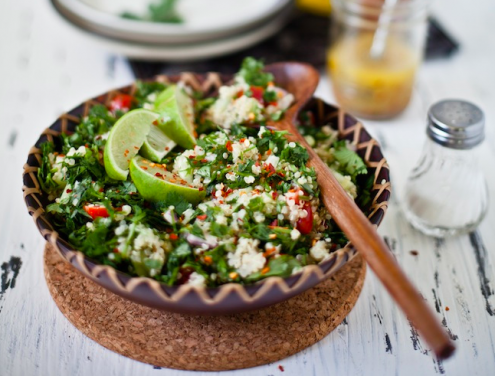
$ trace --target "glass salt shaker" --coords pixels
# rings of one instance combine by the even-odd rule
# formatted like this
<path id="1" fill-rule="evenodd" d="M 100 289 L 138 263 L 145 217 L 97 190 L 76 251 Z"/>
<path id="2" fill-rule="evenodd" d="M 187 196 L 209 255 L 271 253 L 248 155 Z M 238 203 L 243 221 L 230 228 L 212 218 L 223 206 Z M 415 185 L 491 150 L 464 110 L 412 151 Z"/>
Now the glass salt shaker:
<path id="1" fill-rule="evenodd" d="M 404 204 L 405 215 L 412 225 L 425 234 L 438 237 L 453 236 L 474 230 L 484 217 L 488 208 L 488 193 L 486 183 L 478 163 L 477 146 L 484 140 L 484 115 L 480 108 L 471 103 L 460 100 L 443 100 L 433 105 L 428 112 L 427 139 L 422 155 L 416 167 L 412 170 L 407 183 Z"/>

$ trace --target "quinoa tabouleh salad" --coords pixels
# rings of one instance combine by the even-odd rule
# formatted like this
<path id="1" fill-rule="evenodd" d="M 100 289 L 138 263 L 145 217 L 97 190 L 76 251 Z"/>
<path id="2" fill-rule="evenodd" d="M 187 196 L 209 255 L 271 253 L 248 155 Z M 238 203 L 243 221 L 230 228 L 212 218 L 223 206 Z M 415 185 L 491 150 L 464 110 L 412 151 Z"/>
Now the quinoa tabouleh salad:
<path id="1" fill-rule="evenodd" d="M 271 276 L 288 277 L 307 265 L 320 263 L 330 257 L 331 253 L 345 245 L 347 241 L 322 204 L 314 170 L 306 166 L 308 155 L 305 148 L 285 139 L 286 132 L 271 130 L 266 121 L 280 119 L 293 101 L 293 96 L 278 86 L 272 75 L 263 71 L 263 63 L 252 58 L 246 58 L 231 85 L 221 87 L 216 98 L 206 98 L 185 84 L 167 85 L 157 82 L 138 82 L 134 94 L 118 94 L 108 106 L 95 105 L 71 134 L 61 134 L 55 141 L 42 144 L 42 162 L 38 172 L 39 181 L 52 202 L 47 208 L 53 224 L 72 246 L 96 261 L 133 275 L 150 277 L 171 286 L 184 284 L 212 287 L 231 282 L 249 284 Z M 363 208 L 369 203 L 371 178 L 364 163 L 347 141 L 338 140 L 336 131 L 327 126 L 315 127 L 311 112 L 302 112 L 299 121 L 299 129 L 309 143 L 329 166 L 344 189 Z"/>

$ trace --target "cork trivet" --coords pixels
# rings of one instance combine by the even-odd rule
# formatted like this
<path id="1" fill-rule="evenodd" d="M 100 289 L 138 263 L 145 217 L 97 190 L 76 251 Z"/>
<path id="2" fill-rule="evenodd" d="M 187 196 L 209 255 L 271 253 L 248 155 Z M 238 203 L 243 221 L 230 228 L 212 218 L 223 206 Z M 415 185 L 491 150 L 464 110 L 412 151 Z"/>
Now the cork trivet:
<path id="1" fill-rule="evenodd" d="M 366 269 L 363 261 L 359 255 L 325 282 L 287 301 L 258 311 L 224 316 L 194 316 L 165 312 L 146 307 L 122 298 L 101 287 L 79 273 L 58 255 L 51 245 L 46 244 L 44 260 L 45 276 L 51 295 L 61 311 L 75 327 L 102 346 L 130 358 L 157 366 L 187 370 L 218 371 L 252 367 L 277 361 L 298 352 L 322 339 L 340 324 L 353 307 L 361 291 Z"/>

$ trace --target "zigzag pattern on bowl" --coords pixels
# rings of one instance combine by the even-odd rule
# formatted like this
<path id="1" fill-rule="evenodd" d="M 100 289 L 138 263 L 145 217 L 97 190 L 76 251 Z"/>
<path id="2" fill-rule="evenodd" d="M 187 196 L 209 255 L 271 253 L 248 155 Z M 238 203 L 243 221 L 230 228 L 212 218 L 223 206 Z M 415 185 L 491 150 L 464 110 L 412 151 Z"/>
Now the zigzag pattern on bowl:
<path id="1" fill-rule="evenodd" d="M 45 212 L 44 208 L 49 202 L 47 195 L 42 191 L 37 178 L 37 173 L 41 160 L 41 151 L 39 147 L 42 142 L 51 141 L 61 133 L 70 133 L 79 122 L 79 117 L 87 115 L 91 107 L 97 104 L 108 105 L 115 96 L 122 93 L 133 94 L 137 88 L 135 84 L 105 94 L 89 100 L 65 114 L 61 115 L 55 123 L 44 131 L 35 145 L 29 152 L 28 160 L 24 167 L 23 182 L 23 190 L 27 208 L 43 237 L 54 246 L 62 257 L 74 266 L 84 275 L 105 287 L 129 299 L 133 299 L 133 292 L 143 287 L 153 294 L 151 300 L 156 299 L 156 304 L 144 303 L 160 308 L 174 304 L 180 304 L 183 298 L 192 294 L 204 304 L 210 306 L 219 304 L 233 294 L 246 303 L 253 303 L 277 289 L 284 295 L 276 301 L 284 300 L 315 285 L 334 273 L 355 256 L 356 251 L 350 243 L 333 253 L 329 259 L 318 265 L 305 266 L 302 271 L 288 278 L 270 277 L 250 286 L 244 286 L 232 283 L 223 285 L 217 288 L 204 288 L 186 285 L 175 287 L 170 287 L 150 278 L 132 277 L 109 266 L 97 264 L 82 253 L 73 249 L 55 230 Z M 356 150 L 374 172 L 374 184 L 372 190 L 373 200 L 367 214 L 371 222 L 378 227 L 386 211 L 390 194 L 389 168 L 381 153 L 377 142 L 367 133 L 362 124 L 342 111 L 317 99 L 313 99 L 306 107 L 314 112 L 317 125 L 330 125 L 339 131 L 339 136 L 357 143 Z M 191 73 L 184 73 L 176 76 L 157 76 L 156 80 L 165 83 L 175 83 L 180 81 L 198 91 L 211 95 L 216 92 L 221 85 L 231 80 L 232 76 L 209 73 L 202 75 Z M 105 273 L 109 282 L 103 283 L 99 277 Z"/>

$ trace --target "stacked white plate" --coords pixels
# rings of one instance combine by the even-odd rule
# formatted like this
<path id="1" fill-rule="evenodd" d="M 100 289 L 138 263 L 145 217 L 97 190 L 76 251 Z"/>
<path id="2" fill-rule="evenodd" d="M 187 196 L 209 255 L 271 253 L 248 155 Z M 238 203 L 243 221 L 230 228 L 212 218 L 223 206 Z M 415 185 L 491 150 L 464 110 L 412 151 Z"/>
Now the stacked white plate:
<path id="1" fill-rule="evenodd" d="M 291 0 L 178 0 L 176 10 L 184 21 L 178 24 L 150 22 L 126 19 L 121 17 L 122 12 L 130 12 L 143 15 L 150 3 L 158 3 L 160 0 L 51 0 L 59 14 L 89 37 L 109 49 L 132 58 L 151 60 L 178 61 L 190 61 L 210 58 L 235 52 L 255 44 L 271 36 L 281 29 L 290 18 L 293 4 Z"/>

